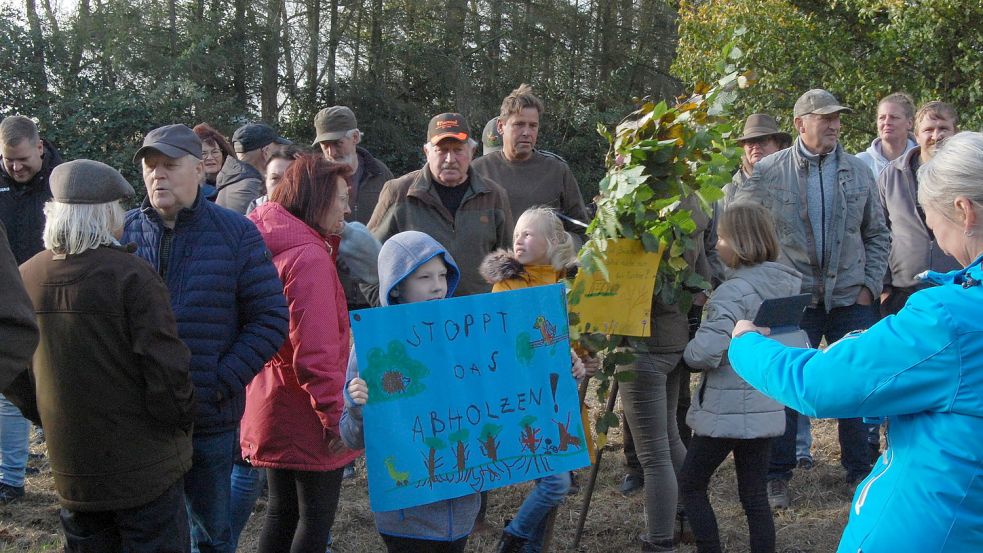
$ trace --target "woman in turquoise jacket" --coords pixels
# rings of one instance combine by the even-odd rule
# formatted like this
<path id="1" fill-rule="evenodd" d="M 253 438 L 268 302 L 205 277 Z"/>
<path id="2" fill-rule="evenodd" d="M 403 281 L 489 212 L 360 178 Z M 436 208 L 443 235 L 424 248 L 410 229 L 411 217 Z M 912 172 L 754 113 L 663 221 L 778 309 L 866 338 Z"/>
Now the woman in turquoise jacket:
<path id="1" fill-rule="evenodd" d="M 944 251 L 955 258 L 966 268 L 946 274 L 926 273 L 921 277 L 939 285 L 914 294 L 899 314 L 888 317 L 865 332 L 854 332 L 824 350 L 788 348 L 764 337 L 769 331 L 742 320 L 735 327 L 729 357 L 734 369 L 748 382 L 767 395 L 808 416 L 830 418 L 887 417 L 887 448 L 867 478 L 858 486 L 838 551 L 871 553 L 907 551 L 926 553 L 983 551 L 983 319 L 980 315 L 983 291 L 983 134 L 966 132 L 948 139 L 932 160 L 919 169 L 919 204 L 923 207 L 925 219 Z"/>

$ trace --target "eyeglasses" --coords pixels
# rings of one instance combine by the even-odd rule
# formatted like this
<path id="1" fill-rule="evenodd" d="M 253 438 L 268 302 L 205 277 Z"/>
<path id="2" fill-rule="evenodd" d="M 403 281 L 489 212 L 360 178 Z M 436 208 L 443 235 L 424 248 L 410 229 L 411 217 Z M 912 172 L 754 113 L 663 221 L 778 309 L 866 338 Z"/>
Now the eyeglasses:
<path id="1" fill-rule="evenodd" d="M 212 150 L 202 150 L 202 159 L 209 158 L 221 158 L 223 152 L 219 149 Z"/>

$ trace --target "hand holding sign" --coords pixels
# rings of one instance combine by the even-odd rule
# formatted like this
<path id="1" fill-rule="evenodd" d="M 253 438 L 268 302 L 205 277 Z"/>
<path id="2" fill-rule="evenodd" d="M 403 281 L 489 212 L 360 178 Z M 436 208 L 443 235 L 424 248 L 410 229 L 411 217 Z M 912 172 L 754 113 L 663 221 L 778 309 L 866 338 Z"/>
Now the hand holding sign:
<path id="1" fill-rule="evenodd" d="M 471 494 L 589 465 L 575 382 L 569 375 L 572 371 L 563 286 L 553 285 L 514 291 L 356 311 L 351 314 L 360 376 L 365 386 L 352 381 L 349 395 L 365 394 L 363 413 L 370 500 L 373 511 L 388 511 Z"/>

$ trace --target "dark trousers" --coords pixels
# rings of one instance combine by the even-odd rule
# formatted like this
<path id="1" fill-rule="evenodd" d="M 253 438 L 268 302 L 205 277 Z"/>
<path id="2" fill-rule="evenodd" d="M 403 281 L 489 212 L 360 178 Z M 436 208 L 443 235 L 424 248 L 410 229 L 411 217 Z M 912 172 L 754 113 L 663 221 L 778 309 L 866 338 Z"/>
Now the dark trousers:
<path id="1" fill-rule="evenodd" d="M 323 553 L 326 548 L 339 500 L 343 469 L 322 472 L 279 469 L 267 469 L 269 497 L 267 512 L 257 551 L 261 553 Z"/>
<path id="2" fill-rule="evenodd" d="M 84 512 L 61 509 L 60 517 L 65 537 L 65 551 L 69 553 L 189 553 L 191 547 L 190 530 L 184 496 L 184 483 L 180 478 L 155 500 L 137 507 L 110 511 Z"/>
<path id="3" fill-rule="evenodd" d="M 748 521 L 751 553 L 775 553 L 775 528 L 771 510 L 767 501 L 766 481 L 770 444 L 770 439 L 735 439 L 706 437 L 693 434 L 680 475 L 680 489 L 683 504 L 696 539 L 698 553 L 720 553 L 721 547 L 716 518 L 707 493 L 709 483 L 713 474 L 731 451 L 734 456 L 739 496 Z"/>
<path id="4" fill-rule="evenodd" d="M 801 326 L 806 332 L 813 347 L 817 347 L 825 336 L 827 344 L 832 344 L 851 331 L 867 329 L 878 321 L 878 311 L 876 306 L 855 305 L 832 309 L 828 314 L 823 307 L 806 309 Z M 838 432 L 841 451 L 841 464 L 847 470 L 847 479 L 856 480 L 865 477 L 870 470 L 871 462 L 867 439 L 868 431 L 861 418 L 838 419 Z M 796 448 L 795 439 L 798 421 L 798 413 L 786 407 L 786 427 L 784 435 L 772 439 L 768 479 L 790 479 L 796 464 Z"/>
<path id="5" fill-rule="evenodd" d="M 467 544 L 468 535 L 455 541 L 450 542 L 401 537 L 384 534 L 380 534 L 386 546 L 388 553 L 463 553 Z"/>

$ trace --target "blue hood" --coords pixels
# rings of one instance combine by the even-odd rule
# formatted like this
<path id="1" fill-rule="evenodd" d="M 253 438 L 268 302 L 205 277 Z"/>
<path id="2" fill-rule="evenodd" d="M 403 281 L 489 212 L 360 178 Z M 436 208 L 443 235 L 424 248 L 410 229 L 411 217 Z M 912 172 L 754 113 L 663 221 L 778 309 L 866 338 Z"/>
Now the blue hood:
<path id="1" fill-rule="evenodd" d="M 383 244 L 378 257 L 379 288 L 380 304 L 384 306 L 390 305 L 390 293 L 400 282 L 411 274 L 421 265 L 438 255 L 442 256 L 448 270 L 447 281 L 448 290 L 446 296 L 451 298 L 460 280 L 460 272 L 453 258 L 441 244 L 427 234 L 416 231 L 405 231 L 392 236 Z M 393 303 L 400 303 L 396 299 Z"/>

